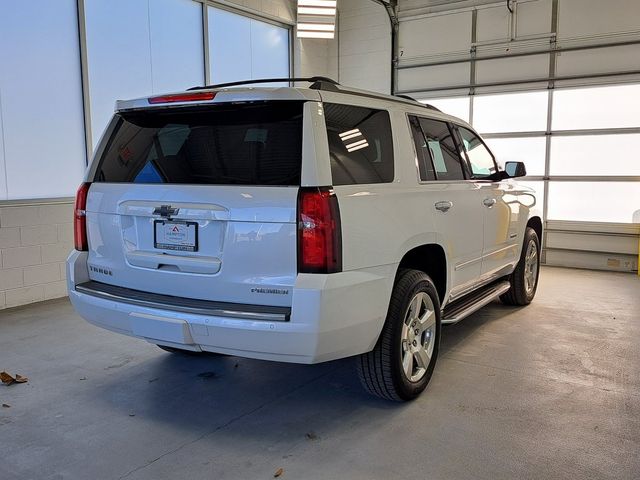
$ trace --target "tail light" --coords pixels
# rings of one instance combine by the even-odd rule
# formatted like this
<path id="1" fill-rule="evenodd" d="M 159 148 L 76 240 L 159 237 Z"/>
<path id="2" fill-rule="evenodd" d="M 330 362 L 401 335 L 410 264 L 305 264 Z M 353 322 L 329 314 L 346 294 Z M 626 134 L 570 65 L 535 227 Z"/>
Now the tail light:
<path id="1" fill-rule="evenodd" d="M 333 273 L 342 271 L 342 253 L 340 216 L 337 198 L 331 189 L 324 187 L 322 188 L 301 188 L 298 197 L 298 272 L 303 273 Z"/>
<path id="2" fill-rule="evenodd" d="M 75 249 L 79 251 L 88 251 L 88 244 L 86 226 L 86 205 L 89 188 L 91 184 L 87 182 L 80 185 L 77 191 L 75 203 L 74 216 L 74 237 Z"/>

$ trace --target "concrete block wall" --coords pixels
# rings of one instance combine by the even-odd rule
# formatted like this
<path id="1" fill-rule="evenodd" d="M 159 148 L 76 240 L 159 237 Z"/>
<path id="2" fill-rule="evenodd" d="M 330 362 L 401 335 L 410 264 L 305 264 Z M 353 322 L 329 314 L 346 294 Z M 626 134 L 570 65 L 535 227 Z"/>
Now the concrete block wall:
<path id="1" fill-rule="evenodd" d="M 326 76 L 339 82 L 338 61 L 338 41 L 336 33 L 336 38 L 332 39 L 296 39 L 294 55 L 295 76 L 305 77 L 312 76 Z"/>
<path id="2" fill-rule="evenodd" d="M 66 296 L 65 269 L 65 261 L 73 246 L 73 200 L 55 200 L 51 203 L 37 202 L 3 203 L 0 207 L 0 309 Z"/>

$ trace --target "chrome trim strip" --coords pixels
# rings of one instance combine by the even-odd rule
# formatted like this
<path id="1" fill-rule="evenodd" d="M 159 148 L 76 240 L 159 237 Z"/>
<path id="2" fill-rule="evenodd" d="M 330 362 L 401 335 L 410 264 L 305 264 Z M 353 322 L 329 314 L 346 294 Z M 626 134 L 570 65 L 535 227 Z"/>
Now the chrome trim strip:
<path id="1" fill-rule="evenodd" d="M 481 261 L 483 258 L 483 256 L 477 258 L 463 262 L 456 264 L 454 268 L 456 271 L 462 268 L 477 262 Z"/>
<path id="2" fill-rule="evenodd" d="M 118 295 L 96 290 L 80 285 L 76 285 L 75 290 L 80 293 L 107 300 L 125 303 L 132 305 L 180 312 L 185 313 L 212 316 L 219 316 L 249 320 L 272 321 L 285 322 L 289 320 L 290 313 L 253 312 L 223 308 L 207 308 L 172 305 L 172 304 L 139 299 Z"/>
<path id="3" fill-rule="evenodd" d="M 441 322 L 443 324 L 452 324 L 456 323 L 470 315 L 489 303 L 510 289 L 510 284 L 507 280 L 498 284 L 490 290 L 477 302 L 469 305 L 453 317 L 443 318 Z"/>
<path id="4" fill-rule="evenodd" d="M 488 253 L 485 255 L 483 255 L 483 258 L 486 258 L 502 252 L 511 249 L 516 248 L 520 245 L 514 244 L 513 245 L 509 245 L 505 247 L 503 247 Z"/>

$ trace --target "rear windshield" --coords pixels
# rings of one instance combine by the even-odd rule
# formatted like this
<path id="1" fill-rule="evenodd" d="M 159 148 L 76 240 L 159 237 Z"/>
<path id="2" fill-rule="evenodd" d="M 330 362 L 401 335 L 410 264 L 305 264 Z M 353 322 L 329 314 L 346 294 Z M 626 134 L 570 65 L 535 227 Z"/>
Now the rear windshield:
<path id="1" fill-rule="evenodd" d="M 242 104 L 228 104 L 185 109 L 181 108 L 118 113 L 118 124 L 107 144 L 95 175 L 94 182 L 135 183 L 154 184 L 159 183 L 232 185 L 299 185 L 301 172 L 302 126 L 303 101 L 280 101 Z"/>

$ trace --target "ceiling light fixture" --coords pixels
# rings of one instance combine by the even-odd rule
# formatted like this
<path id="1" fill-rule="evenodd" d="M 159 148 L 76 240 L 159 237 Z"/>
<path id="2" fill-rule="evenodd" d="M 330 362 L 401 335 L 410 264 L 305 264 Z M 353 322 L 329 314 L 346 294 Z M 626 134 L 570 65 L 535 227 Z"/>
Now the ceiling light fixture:
<path id="1" fill-rule="evenodd" d="M 323 38 L 332 39 L 335 35 L 337 0 L 297 0 L 297 27 L 296 29 L 298 38 Z"/>

